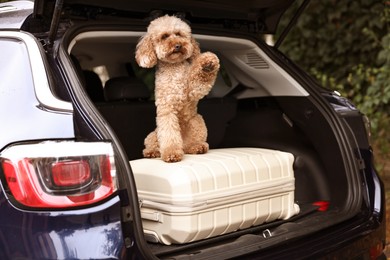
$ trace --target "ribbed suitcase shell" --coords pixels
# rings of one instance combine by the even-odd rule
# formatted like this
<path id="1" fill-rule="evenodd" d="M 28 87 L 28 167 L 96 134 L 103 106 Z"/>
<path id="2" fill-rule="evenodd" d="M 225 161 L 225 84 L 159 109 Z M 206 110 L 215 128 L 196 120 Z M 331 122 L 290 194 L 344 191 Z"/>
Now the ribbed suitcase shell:
<path id="1" fill-rule="evenodd" d="M 287 219 L 299 212 L 299 206 L 294 203 L 294 191 L 295 185 L 292 165 L 294 158 L 292 154 L 274 150 L 255 148 L 228 148 L 224 149 L 214 149 L 203 155 L 185 155 L 181 162 L 173 163 L 166 163 L 159 159 L 142 159 L 130 161 L 135 178 L 140 202 L 144 231 L 148 240 L 165 244 L 181 244 L 211 237 L 258 225 L 278 219 Z"/>

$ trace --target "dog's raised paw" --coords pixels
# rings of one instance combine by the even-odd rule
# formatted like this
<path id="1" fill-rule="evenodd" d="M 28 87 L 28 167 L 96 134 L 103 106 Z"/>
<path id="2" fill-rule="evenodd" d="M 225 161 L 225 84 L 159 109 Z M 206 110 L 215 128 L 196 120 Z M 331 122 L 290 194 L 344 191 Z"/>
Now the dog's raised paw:
<path id="1" fill-rule="evenodd" d="M 202 70 L 207 73 L 213 72 L 219 69 L 219 61 L 218 57 L 214 54 L 209 52 L 206 52 L 200 55 L 202 56 L 200 57 Z"/>
<path id="2" fill-rule="evenodd" d="M 205 72 L 210 72 L 214 71 L 216 67 L 215 65 L 216 64 L 211 61 L 207 61 L 209 62 L 205 62 L 202 66 L 202 70 Z"/>

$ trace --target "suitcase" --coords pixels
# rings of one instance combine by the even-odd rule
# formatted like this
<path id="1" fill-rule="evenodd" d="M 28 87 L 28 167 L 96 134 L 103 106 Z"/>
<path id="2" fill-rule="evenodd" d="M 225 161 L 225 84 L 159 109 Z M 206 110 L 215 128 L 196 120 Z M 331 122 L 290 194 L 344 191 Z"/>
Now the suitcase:
<path id="1" fill-rule="evenodd" d="M 228 148 L 224 149 L 212 149 L 208 153 L 200 155 L 185 155 L 181 162 L 173 163 L 166 163 L 159 159 L 140 159 L 130 161 L 135 178 L 140 204 L 141 215 L 146 239 L 152 242 L 158 242 L 166 245 L 187 243 L 224 234 L 279 219 L 287 219 L 299 212 L 299 206 L 294 203 L 294 192 L 295 186 L 293 168 L 294 156 L 290 153 L 268 149 L 254 148 Z"/>

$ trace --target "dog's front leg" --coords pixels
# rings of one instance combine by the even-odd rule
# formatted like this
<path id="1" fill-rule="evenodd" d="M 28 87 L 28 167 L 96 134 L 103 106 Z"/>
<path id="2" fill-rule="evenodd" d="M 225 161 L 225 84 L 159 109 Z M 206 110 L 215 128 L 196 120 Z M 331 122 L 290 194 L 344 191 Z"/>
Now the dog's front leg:
<path id="1" fill-rule="evenodd" d="M 220 65 L 218 57 L 214 53 L 206 52 L 201 54 L 194 60 L 190 70 L 189 78 L 188 79 L 190 92 L 189 93 L 189 97 L 192 101 L 196 101 L 202 98 L 208 94 L 215 82 Z"/>
<path id="2" fill-rule="evenodd" d="M 184 153 L 183 148 L 183 144 L 178 117 L 174 112 L 166 113 L 159 115 L 159 111 L 157 111 L 157 117 L 156 121 L 157 125 L 157 136 L 160 148 L 161 158 L 166 162 L 177 162 L 182 160 Z"/>

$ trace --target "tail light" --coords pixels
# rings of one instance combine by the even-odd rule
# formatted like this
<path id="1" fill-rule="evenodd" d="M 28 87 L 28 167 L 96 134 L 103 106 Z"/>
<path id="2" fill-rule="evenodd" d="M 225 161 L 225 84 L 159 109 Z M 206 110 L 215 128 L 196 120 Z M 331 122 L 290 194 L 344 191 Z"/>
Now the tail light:
<path id="1" fill-rule="evenodd" d="M 81 206 L 91 204 L 104 199 L 113 194 L 117 189 L 115 164 L 112 147 L 110 143 L 97 142 L 81 142 L 63 141 L 61 142 L 44 142 L 32 144 L 22 144 L 14 145 L 4 150 L 0 155 L 0 161 L 5 180 L 6 180 L 8 194 L 18 202 L 28 207 L 43 208 L 61 208 Z"/>

